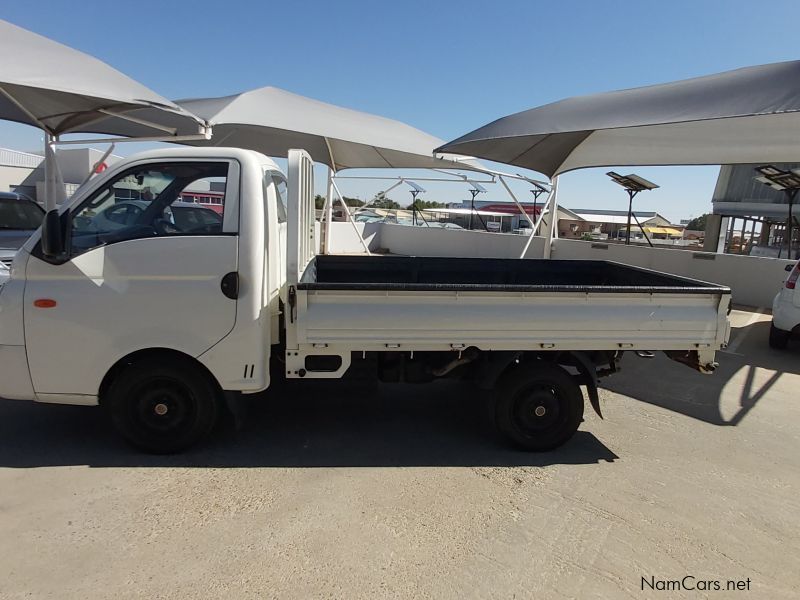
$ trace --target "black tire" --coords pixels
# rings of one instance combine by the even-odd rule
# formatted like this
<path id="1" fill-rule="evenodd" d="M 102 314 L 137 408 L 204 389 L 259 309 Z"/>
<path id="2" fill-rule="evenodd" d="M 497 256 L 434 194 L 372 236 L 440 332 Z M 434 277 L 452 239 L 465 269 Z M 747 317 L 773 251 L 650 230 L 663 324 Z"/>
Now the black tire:
<path id="1" fill-rule="evenodd" d="M 111 385 L 105 403 L 110 412 L 113 424 L 126 440 L 139 449 L 152 454 L 167 454 L 176 453 L 188 448 L 207 436 L 215 426 L 219 413 L 218 393 L 215 385 L 208 374 L 188 360 L 155 358 L 140 360 L 125 368 Z"/>
<path id="2" fill-rule="evenodd" d="M 769 346 L 774 349 L 782 350 L 786 348 L 792 332 L 782 330 L 775 327 L 774 322 L 771 326 L 769 336 Z"/>
<path id="3" fill-rule="evenodd" d="M 584 404 L 582 391 L 571 375 L 559 366 L 546 363 L 522 364 L 504 376 L 498 387 L 495 402 L 495 422 L 498 429 L 515 447 L 529 451 L 547 451 L 561 446 L 575 434 L 583 418 Z"/>

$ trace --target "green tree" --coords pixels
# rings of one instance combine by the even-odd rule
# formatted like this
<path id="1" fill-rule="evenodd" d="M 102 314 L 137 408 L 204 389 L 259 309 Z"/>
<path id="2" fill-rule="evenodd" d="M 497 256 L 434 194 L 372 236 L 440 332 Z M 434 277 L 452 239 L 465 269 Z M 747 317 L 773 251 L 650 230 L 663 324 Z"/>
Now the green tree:
<path id="1" fill-rule="evenodd" d="M 375 208 L 388 209 L 397 209 L 401 208 L 399 204 L 389 199 L 384 197 L 373 202 L 370 206 Z"/>
<path id="2" fill-rule="evenodd" d="M 356 198 L 346 197 L 345 195 L 344 199 L 345 203 L 348 207 L 359 207 L 364 205 L 365 203 L 362 201 Z"/>
<path id="3" fill-rule="evenodd" d="M 706 222 L 707 218 L 711 214 L 704 214 L 699 217 L 690 220 L 685 229 L 699 231 L 705 231 L 706 227 Z"/>
<path id="4" fill-rule="evenodd" d="M 326 199 L 322 196 L 318 194 L 315 197 L 315 209 L 318 210 L 322 210 L 324 207 Z"/>
<path id="5" fill-rule="evenodd" d="M 441 203 L 433 201 L 428 201 L 417 199 L 414 203 L 409 205 L 407 209 L 411 210 L 413 206 L 418 210 L 423 210 L 433 208 L 443 208 L 445 205 Z"/>

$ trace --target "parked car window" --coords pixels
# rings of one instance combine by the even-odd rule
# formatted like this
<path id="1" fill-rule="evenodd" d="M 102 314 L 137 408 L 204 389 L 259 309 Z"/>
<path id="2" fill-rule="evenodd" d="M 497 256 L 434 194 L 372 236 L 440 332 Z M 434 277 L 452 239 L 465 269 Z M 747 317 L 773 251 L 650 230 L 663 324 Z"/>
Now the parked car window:
<path id="1" fill-rule="evenodd" d="M 222 230 L 222 216 L 210 209 L 197 206 L 187 206 L 182 203 L 179 205 L 174 205 L 171 207 L 173 222 L 185 232 L 198 233 L 204 232 L 207 233 L 220 233 Z"/>
<path id="2" fill-rule="evenodd" d="M 7 230 L 36 230 L 41 224 L 43 217 L 43 212 L 41 208 L 32 201 L 21 198 L 0 198 L 0 229 Z"/>
<path id="3" fill-rule="evenodd" d="M 198 163 L 179 162 L 142 165 L 126 171 L 84 201 L 72 214 L 70 248 L 73 256 L 102 245 L 139 238 L 186 235 L 206 235 L 221 234 L 224 208 L 224 192 L 228 167 L 227 163 Z M 198 203 L 183 202 L 181 196 L 189 189 L 205 189 L 207 198 L 212 197 L 211 183 L 218 190 L 212 196 L 220 202 L 212 209 Z"/>

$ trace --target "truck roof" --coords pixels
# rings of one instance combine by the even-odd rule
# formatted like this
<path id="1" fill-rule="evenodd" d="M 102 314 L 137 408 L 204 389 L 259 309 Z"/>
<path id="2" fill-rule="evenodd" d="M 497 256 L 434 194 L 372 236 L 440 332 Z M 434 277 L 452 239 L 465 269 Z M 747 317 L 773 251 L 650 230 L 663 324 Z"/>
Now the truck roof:
<path id="1" fill-rule="evenodd" d="M 185 160 L 195 158 L 207 159 L 212 158 L 233 159 L 243 163 L 254 159 L 264 167 L 280 171 L 281 170 L 273 160 L 265 155 L 256 151 L 229 147 L 188 147 L 175 145 L 168 148 L 147 151 L 134 154 L 123 161 L 127 163 L 138 160 L 161 159 L 178 159 Z"/>

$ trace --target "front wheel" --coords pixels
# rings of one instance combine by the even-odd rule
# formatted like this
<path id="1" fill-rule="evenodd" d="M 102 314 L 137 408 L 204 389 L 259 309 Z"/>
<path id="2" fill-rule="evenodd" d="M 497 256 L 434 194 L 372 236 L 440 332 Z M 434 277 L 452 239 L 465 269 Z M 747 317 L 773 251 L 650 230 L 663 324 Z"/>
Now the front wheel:
<path id="1" fill-rule="evenodd" d="M 186 359 L 142 359 L 127 367 L 111 385 L 106 402 L 114 425 L 127 441 L 139 449 L 156 454 L 167 454 L 182 451 L 208 435 L 216 423 L 218 416 L 218 405 L 216 389 L 208 374 Z"/>
<path id="2" fill-rule="evenodd" d="M 779 349 L 781 350 L 786 348 L 791 334 L 791 332 L 779 329 L 772 323 L 770 328 L 769 339 L 769 346 L 774 349 Z"/>
<path id="3" fill-rule="evenodd" d="M 570 439 L 577 430 L 583 418 L 584 401 L 580 387 L 569 373 L 557 365 L 541 363 L 528 366 L 523 363 L 506 375 L 498 388 L 495 403 L 495 422 L 498 429 L 515 447 L 530 451 L 547 451 L 560 446 Z"/>

